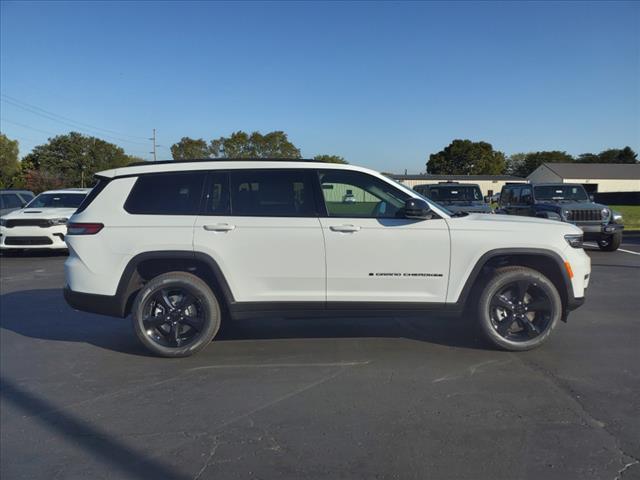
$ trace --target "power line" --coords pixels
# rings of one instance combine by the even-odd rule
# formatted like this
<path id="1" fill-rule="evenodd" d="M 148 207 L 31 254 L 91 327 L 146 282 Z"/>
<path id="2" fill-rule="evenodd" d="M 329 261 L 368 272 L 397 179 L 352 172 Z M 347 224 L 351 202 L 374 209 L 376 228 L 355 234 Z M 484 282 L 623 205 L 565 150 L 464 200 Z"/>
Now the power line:
<path id="1" fill-rule="evenodd" d="M 93 135 L 98 135 L 117 140 L 121 142 L 140 145 L 144 145 L 146 142 L 130 140 L 101 132 L 95 133 L 90 131 L 85 127 L 79 127 L 79 122 L 75 122 L 71 123 L 64 120 L 59 119 L 54 116 L 47 113 L 42 113 L 31 107 L 21 105 L 14 101 L 3 97 L 1 100 L 6 103 L 47 119 L 70 127 L 82 133 Z"/>
<path id="2" fill-rule="evenodd" d="M 0 92 L 0 96 L 8 100 L 42 112 L 49 115 L 56 117 L 96 130 L 100 130 L 117 135 L 129 137 L 144 140 L 145 138 L 144 136 L 134 135 L 128 133 L 120 132 L 95 126 L 87 123 L 78 121 L 73 119 L 41 108 L 37 106 L 23 101 L 16 98 Z"/>
<path id="3" fill-rule="evenodd" d="M 4 122 L 8 123 L 44 134 L 56 136 L 61 134 L 59 132 L 55 132 L 43 130 L 36 128 L 17 122 L 1 117 L 0 122 Z M 136 150 L 126 149 L 130 154 L 134 154 L 144 156 L 148 153 L 140 150 Z M 31 139 L 31 141 L 38 142 L 37 140 Z"/>

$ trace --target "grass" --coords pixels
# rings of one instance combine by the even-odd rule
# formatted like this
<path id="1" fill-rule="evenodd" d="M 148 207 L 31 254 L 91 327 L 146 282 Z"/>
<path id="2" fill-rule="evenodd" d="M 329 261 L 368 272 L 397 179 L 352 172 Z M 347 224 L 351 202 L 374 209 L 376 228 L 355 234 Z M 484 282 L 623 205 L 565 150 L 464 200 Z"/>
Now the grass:
<path id="1" fill-rule="evenodd" d="M 623 215 L 623 222 L 625 230 L 640 230 L 640 206 L 636 205 L 609 205 L 609 208 Z"/>

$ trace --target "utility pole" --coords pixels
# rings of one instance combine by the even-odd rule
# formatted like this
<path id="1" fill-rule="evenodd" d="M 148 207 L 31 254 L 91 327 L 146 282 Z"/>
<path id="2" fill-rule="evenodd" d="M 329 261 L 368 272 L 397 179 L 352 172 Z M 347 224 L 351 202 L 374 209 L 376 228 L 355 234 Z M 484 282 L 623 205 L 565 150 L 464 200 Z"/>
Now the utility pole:
<path id="1" fill-rule="evenodd" d="M 157 148 L 156 139 L 156 130 L 154 127 L 153 132 L 153 136 L 150 138 L 148 139 L 151 140 L 153 143 L 153 151 L 151 152 L 149 152 L 153 154 L 153 160 L 155 163 L 156 159 L 156 146 Z"/>

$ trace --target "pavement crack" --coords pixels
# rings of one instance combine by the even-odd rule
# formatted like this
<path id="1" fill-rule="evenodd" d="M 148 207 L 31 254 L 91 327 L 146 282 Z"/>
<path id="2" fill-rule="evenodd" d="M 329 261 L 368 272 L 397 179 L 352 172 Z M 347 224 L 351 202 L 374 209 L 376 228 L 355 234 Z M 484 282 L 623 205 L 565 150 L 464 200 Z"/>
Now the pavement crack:
<path id="1" fill-rule="evenodd" d="M 622 480 L 623 477 L 627 471 L 635 465 L 639 465 L 640 461 L 636 458 L 627 454 L 625 454 L 627 457 L 632 458 L 635 460 L 631 462 L 624 465 L 625 466 L 616 473 L 618 473 L 614 480 Z"/>
<path id="2" fill-rule="evenodd" d="M 203 474 L 212 463 L 218 449 L 221 444 L 217 436 L 213 438 L 213 444 L 209 452 L 209 454 L 204 464 L 201 468 L 196 474 L 193 478 L 193 480 L 199 480 Z"/>
<path id="3" fill-rule="evenodd" d="M 616 460 L 624 465 L 617 473 L 615 480 L 620 480 L 625 473 L 636 464 L 640 463 L 639 459 L 628 453 L 622 448 L 619 438 L 608 428 L 606 423 L 600 420 L 588 411 L 586 407 L 580 399 L 580 394 L 564 381 L 551 372 L 540 365 L 530 360 L 525 359 L 522 355 L 516 354 L 511 354 L 525 367 L 544 378 L 548 382 L 558 391 L 568 398 L 575 411 L 589 427 L 604 431 L 612 440 L 619 456 Z M 627 459 L 632 459 L 632 462 L 626 463 Z"/>

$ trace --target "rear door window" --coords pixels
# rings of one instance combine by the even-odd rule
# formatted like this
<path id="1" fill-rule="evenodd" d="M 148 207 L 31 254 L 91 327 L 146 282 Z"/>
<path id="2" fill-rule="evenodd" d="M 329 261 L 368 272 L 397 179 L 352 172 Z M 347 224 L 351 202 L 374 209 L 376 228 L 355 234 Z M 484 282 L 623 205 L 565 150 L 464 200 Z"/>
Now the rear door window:
<path id="1" fill-rule="evenodd" d="M 229 172 L 230 180 L 231 215 L 244 216 L 299 217 L 317 216 L 313 190 L 312 172 L 307 170 L 242 170 Z"/>
<path id="2" fill-rule="evenodd" d="M 131 191 L 125 203 L 124 207 L 127 212 L 134 214 L 163 215 L 197 215 L 199 212 L 206 172 L 201 171 L 193 172 L 171 172 L 143 175 L 138 178 Z"/>

